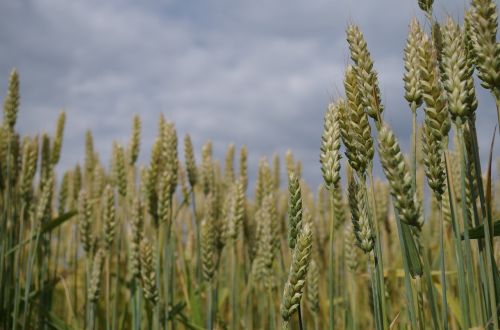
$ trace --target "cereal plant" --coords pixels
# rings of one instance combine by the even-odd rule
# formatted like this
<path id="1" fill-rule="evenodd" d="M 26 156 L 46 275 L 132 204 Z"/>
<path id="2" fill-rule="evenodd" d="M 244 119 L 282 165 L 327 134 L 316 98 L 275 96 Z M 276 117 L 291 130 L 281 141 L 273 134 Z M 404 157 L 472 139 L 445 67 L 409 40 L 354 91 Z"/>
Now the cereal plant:
<path id="1" fill-rule="evenodd" d="M 405 99 L 413 117 L 410 154 L 404 154 L 397 137 L 385 119 L 382 91 L 368 42 L 359 27 L 351 23 L 345 31 L 350 57 L 343 79 L 344 92 L 325 111 L 323 133 L 318 145 L 319 165 L 324 181 L 320 187 L 310 187 L 301 176 L 301 164 L 289 150 L 284 157 L 287 182 L 280 182 L 282 168 L 279 155 L 260 158 L 255 183 L 248 180 L 247 147 L 228 144 L 225 160 L 214 159 L 212 141 L 196 147 L 189 136 L 178 137 L 175 124 L 161 116 L 148 164 L 138 164 L 141 145 L 141 117 L 133 117 L 129 144 L 114 143 L 109 167 L 95 151 L 92 131 L 86 133 L 84 162 L 69 169 L 57 167 L 61 154 L 66 116 L 62 111 L 54 127 L 54 134 L 20 135 L 15 127 L 22 100 L 19 73 L 13 69 L 4 101 L 0 138 L 0 328 L 5 329 L 470 329 L 499 329 L 500 279 L 498 270 L 500 223 L 500 180 L 493 175 L 495 143 L 478 145 L 476 116 L 493 116 L 490 109 L 482 109 L 476 98 L 476 88 L 485 88 L 493 95 L 500 121 L 500 45 L 497 39 L 497 7 L 493 0 L 473 0 L 460 23 L 449 17 L 441 23 L 434 18 L 432 0 L 418 0 L 419 7 L 425 12 L 426 21 L 411 20 L 403 54 Z M 379 160 L 385 178 L 374 178 L 375 159 Z M 480 148 L 489 152 L 489 159 L 480 159 Z M 179 158 L 178 149 L 184 148 L 184 159 Z"/>

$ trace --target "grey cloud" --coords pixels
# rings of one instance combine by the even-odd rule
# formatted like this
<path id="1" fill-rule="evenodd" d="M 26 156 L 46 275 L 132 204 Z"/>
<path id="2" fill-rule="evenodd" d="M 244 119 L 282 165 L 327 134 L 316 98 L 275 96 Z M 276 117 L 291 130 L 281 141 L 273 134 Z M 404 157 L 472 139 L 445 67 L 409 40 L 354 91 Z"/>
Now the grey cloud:
<path id="1" fill-rule="evenodd" d="M 410 111 L 404 99 L 401 77 L 403 71 L 402 54 L 410 18 L 415 14 L 423 21 L 415 0 L 269 1 L 236 2 L 228 0 L 206 1 L 115 0 L 99 1 L 30 0 L 20 1 L 0 1 L 0 50 L 0 88 L 5 91 L 8 74 L 12 67 L 19 67 L 22 81 L 22 107 L 19 126 L 23 132 L 52 131 L 60 108 L 65 108 L 69 112 L 61 169 L 72 165 L 83 158 L 84 134 L 87 129 L 93 129 L 98 150 L 109 155 L 112 139 L 127 143 L 133 113 L 139 113 L 143 121 L 143 147 L 141 161 L 145 163 L 156 133 L 158 116 L 163 113 L 167 119 L 175 121 L 180 138 L 190 132 L 198 150 L 207 139 L 213 140 L 216 154 L 221 159 L 229 142 L 249 146 L 251 168 L 254 172 L 260 155 L 283 154 L 288 147 L 303 161 L 305 178 L 315 186 L 321 182 L 318 160 L 319 141 L 322 129 L 322 118 L 328 102 L 342 93 L 342 75 L 349 56 L 344 30 L 350 21 L 359 24 L 365 35 L 378 71 L 385 105 L 385 117 L 397 133 L 404 148 L 408 150 L 411 125 Z M 482 128 L 481 143 L 487 143 L 495 118 L 491 96 L 481 91 L 478 125 Z M 436 14 L 440 17 L 449 14 L 458 18 L 466 2 L 447 0 L 436 3 Z"/>

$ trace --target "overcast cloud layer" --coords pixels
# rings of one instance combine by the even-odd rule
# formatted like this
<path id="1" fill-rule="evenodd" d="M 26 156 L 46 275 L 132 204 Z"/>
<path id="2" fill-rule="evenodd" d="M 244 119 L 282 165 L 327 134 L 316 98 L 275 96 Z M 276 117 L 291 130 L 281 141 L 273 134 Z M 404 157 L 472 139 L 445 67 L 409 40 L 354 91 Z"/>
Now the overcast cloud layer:
<path id="1" fill-rule="evenodd" d="M 411 124 L 410 111 L 403 97 L 402 73 L 403 69 L 402 55 L 410 18 L 415 15 L 424 22 L 415 0 L 353 0 L 221 1 L 149 0 L 145 1 L 105 0 L 70 1 L 64 0 L 2 0 L 0 4 L 0 89 L 5 92 L 9 71 L 15 66 L 21 74 L 22 100 L 19 127 L 22 132 L 53 131 L 58 112 L 63 107 L 68 113 L 61 168 L 66 168 L 83 159 L 84 137 L 86 129 L 92 129 L 97 148 L 107 163 L 113 139 L 127 143 L 133 113 L 140 113 L 143 123 L 141 160 L 146 162 L 156 131 L 159 114 L 163 113 L 168 120 L 175 121 L 180 138 L 189 131 L 198 150 L 208 138 L 214 142 L 216 156 L 223 157 L 227 144 L 247 145 L 250 151 L 250 165 L 253 173 L 260 156 L 292 149 L 297 159 L 302 160 L 304 177 L 314 185 L 321 183 L 318 157 L 323 115 L 328 103 L 342 92 L 342 75 L 349 58 L 344 30 L 349 22 L 357 23 L 364 33 L 378 72 L 385 105 L 385 118 L 396 131 L 404 149 L 408 149 Z M 478 120 L 483 146 L 487 145 L 496 123 L 494 104 L 487 92 L 481 91 Z M 448 14 L 460 20 L 466 1 L 436 1 L 435 14 L 441 18 Z"/>

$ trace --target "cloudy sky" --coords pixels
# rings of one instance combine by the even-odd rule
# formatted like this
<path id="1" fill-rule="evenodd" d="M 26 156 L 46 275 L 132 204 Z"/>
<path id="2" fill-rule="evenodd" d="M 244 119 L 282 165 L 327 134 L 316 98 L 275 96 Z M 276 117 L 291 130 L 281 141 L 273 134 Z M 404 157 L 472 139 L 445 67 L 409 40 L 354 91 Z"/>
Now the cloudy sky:
<path id="1" fill-rule="evenodd" d="M 22 104 L 18 127 L 22 132 L 53 131 L 59 109 L 65 109 L 68 114 L 61 169 L 82 161 L 85 131 L 91 128 L 103 160 L 107 161 L 113 139 L 126 144 L 133 114 L 139 113 L 143 122 L 142 161 L 147 161 L 160 113 L 175 122 L 180 137 L 189 132 L 198 150 L 207 138 L 213 141 L 216 156 L 222 157 L 228 144 L 247 145 L 250 151 L 250 164 L 253 171 L 260 156 L 292 149 L 303 164 L 305 178 L 316 186 L 321 180 L 318 157 L 323 115 L 328 103 L 342 92 L 342 72 L 349 61 L 345 33 L 346 26 L 353 22 L 359 25 L 364 33 L 378 72 L 385 105 L 385 118 L 398 134 L 404 149 L 408 149 L 411 124 L 410 111 L 403 97 L 402 74 L 403 70 L 402 55 L 410 18 L 415 15 L 424 22 L 415 0 L 289 0 L 285 1 L 183 0 L 88 0 L 84 1 L 52 0 L 1 0 L 0 5 L 0 92 L 4 95 L 10 70 L 15 67 L 21 72 Z M 481 91 L 478 119 L 483 145 L 490 139 L 496 120 L 493 102 L 488 94 Z M 435 14 L 442 19 L 446 14 L 460 20 L 467 1 L 435 0 Z"/>

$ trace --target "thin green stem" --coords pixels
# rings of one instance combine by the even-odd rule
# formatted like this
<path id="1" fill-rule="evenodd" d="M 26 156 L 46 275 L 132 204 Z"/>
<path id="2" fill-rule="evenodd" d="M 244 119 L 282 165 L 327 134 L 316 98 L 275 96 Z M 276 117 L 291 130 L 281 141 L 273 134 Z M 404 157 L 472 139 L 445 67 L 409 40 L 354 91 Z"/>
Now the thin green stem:
<path id="1" fill-rule="evenodd" d="M 73 255 L 73 301 L 74 303 L 73 310 L 76 311 L 78 310 L 78 244 L 74 244 Z M 78 231 L 77 224 L 74 229 L 73 237 L 73 241 L 78 243 Z"/>
<path id="2" fill-rule="evenodd" d="M 381 329 L 381 323 L 379 306 L 378 301 L 378 282 L 375 267 L 372 267 L 372 263 L 374 263 L 374 257 L 372 253 L 371 252 L 368 256 L 368 260 L 367 264 L 368 272 L 370 275 L 370 279 L 372 290 L 372 294 L 373 306 L 374 310 L 373 312 L 375 320 L 376 329 L 379 330 Z"/>
<path id="3" fill-rule="evenodd" d="M 351 314 L 352 312 L 352 328 L 356 330 L 358 328 L 357 326 L 358 322 L 357 315 L 357 303 L 356 299 L 357 295 L 356 289 L 357 287 L 355 283 L 353 283 L 354 278 L 353 276 L 349 276 L 350 290 L 351 310 L 352 308 Z"/>
<path id="4" fill-rule="evenodd" d="M 446 169 L 447 173 L 446 177 L 448 190 L 450 211 L 452 220 L 452 227 L 454 236 L 455 252 L 455 256 L 457 265 L 458 281 L 459 292 L 461 312 L 462 320 L 461 325 L 466 329 L 470 328 L 469 303 L 465 278 L 464 261 L 463 252 L 461 243 L 460 230 L 455 212 L 454 202 L 455 197 L 450 178 L 452 172 L 448 161 L 449 157 L 445 155 Z"/>
<path id="5" fill-rule="evenodd" d="M 169 219 L 165 225 L 164 234 L 165 243 L 164 256 L 165 267 L 164 272 L 164 283 L 166 304 L 165 313 L 165 325 L 168 330 L 168 324 L 170 317 L 169 313 L 170 307 L 172 303 L 172 299 L 171 292 L 173 288 L 171 280 L 171 273 L 173 266 L 173 249 L 175 246 L 172 242 L 171 236 L 172 210 L 172 199 L 170 199 L 169 212 Z M 174 321 L 172 318 L 172 324 Z"/>
<path id="6" fill-rule="evenodd" d="M 399 215 L 398 209 L 394 209 L 399 239 L 402 252 L 402 257 L 405 275 L 405 285 L 406 295 L 408 306 L 408 312 L 412 327 L 414 330 L 418 329 L 417 326 L 416 315 L 414 303 L 414 299 L 410 273 L 408 261 L 406 257 L 408 254 L 406 250 L 406 246 L 404 242 L 404 238 L 403 229 Z"/>
<path id="7" fill-rule="evenodd" d="M 497 114 L 497 120 L 498 120 L 497 124 L 499 132 L 500 132 L 500 88 L 495 88 L 492 93 L 493 93 L 495 99 Z"/>
<path id="8" fill-rule="evenodd" d="M 417 187 L 416 179 L 417 163 L 417 111 L 416 113 L 417 108 L 417 104 L 414 102 L 411 103 L 412 119 L 412 148 L 411 157 L 412 169 L 411 167 L 412 173 L 412 186 L 414 191 L 416 191 Z"/>
<path id="9" fill-rule="evenodd" d="M 375 218 L 377 213 L 376 208 L 374 182 L 372 167 L 370 166 L 369 174 L 371 203 L 373 207 L 370 217 L 372 221 L 372 225 L 375 235 L 375 264 L 377 279 L 378 289 L 378 293 L 379 297 L 378 301 L 380 304 L 380 310 L 382 325 L 383 329 L 388 329 L 389 327 L 387 319 L 387 310 L 385 296 L 385 284 L 383 262 L 383 257 L 381 245 L 381 235 L 379 230 L 378 221 L 379 220 Z M 371 205 L 369 204 L 367 199 L 367 205 Z"/>
<path id="10" fill-rule="evenodd" d="M 6 277 L 6 282 L 10 284 L 14 281 L 9 265 L 11 264 L 10 260 L 6 262 L 5 259 L 6 256 L 4 252 L 10 249 L 12 244 L 12 233 L 9 229 L 9 221 L 13 221 L 12 210 L 13 212 L 12 201 L 12 182 L 15 182 L 11 176 L 12 174 L 12 140 L 15 132 L 8 126 L 4 126 L 7 134 L 7 141 L 2 141 L 7 143 L 6 154 L 6 181 L 5 179 L 6 186 L 4 191 L 3 208 L 3 214 L 1 226 L 2 234 L 0 238 L 0 246 L 5 247 L 1 254 L 1 268 L 0 283 L 4 283 Z M 0 297 L 4 300 L 0 310 L 4 310 L 2 314 L 10 315 L 11 312 L 9 304 L 10 300 L 10 285 L 0 285 Z M 9 323 L 9 317 L 5 317 L 4 321 L 7 326 Z M 13 256 L 8 256 L 6 257 L 12 260 Z M 8 266 L 4 268 L 4 263 Z"/>
<path id="11" fill-rule="evenodd" d="M 328 289 L 329 297 L 328 295 L 329 307 L 329 314 L 330 320 L 329 329 L 332 330 L 335 328 L 334 307 L 334 259 L 334 242 L 333 238 L 334 234 L 335 209 L 334 204 L 334 190 L 332 189 L 330 193 L 330 204 L 331 216 L 329 238 L 329 248 L 328 279 Z"/>
<path id="12" fill-rule="evenodd" d="M 194 227 L 195 225 L 196 239 L 196 273 L 197 283 L 201 283 L 202 281 L 202 277 L 201 256 L 201 247 L 200 242 L 201 242 L 199 225 L 199 221 L 197 217 L 196 204 L 195 191 L 193 187 L 191 192 L 192 200 L 193 223 Z"/>
<path id="13" fill-rule="evenodd" d="M 470 133 L 474 167 L 475 172 L 470 174 L 470 183 L 474 181 L 477 185 L 477 189 L 471 189 L 472 193 L 472 200 L 475 201 L 478 196 L 479 198 L 482 218 L 479 216 L 476 202 L 472 202 L 475 225 L 476 226 L 482 225 L 486 212 L 486 203 L 483 185 L 481 169 L 481 163 L 479 155 L 479 151 L 475 121 L 475 117 L 470 117 L 468 123 Z M 490 292 L 495 289 L 490 289 L 490 284 L 486 268 L 488 267 L 487 258 L 491 258 L 492 252 L 485 248 L 485 242 L 482 240 L 477 240 L 480 255 L 479 262 L 483 293 L 482 297 L 485 308 L 483 308 L 483 321 L 486 322 L 488 318 L 488 315 L 492 314 L 493 303 L 490 302 Z M 496 271 L 496 263 L 493 270 Z"/>
<path id="14" fill-rule="evenodd" d="M 486 208 L 486 215 L 487 223 L 483 223 L 483 227 L 485 236 L 487 256 L 488 276 L 489 291 L 491 308 L 491 317 L 493 320 L 494 328 L 499 330 L 498 312 L 498 308 L 496 300 L 496 290 L 494 280 L 494 276 L 498 277 L 498 272 L 495 261 L 493 251 L 493 240 L 491 235 L 493 231 L 492 207 L 491 204 L 491 194 L 490 187 L 489 185 L 487 193 L 488 199 L 486 200 L 490 203 L 485 204 Z M 492 155 L 490 152 L 489 169 L 491 166 L 491 159 Z M 493 149 L 494 138 L 492 141 L 491 149 Z"/>
<path id="15" fill-rule="evenodd" d="M 269 318 L 269 327 L 268 325 L 269 330 L 274 330 L 275 328 L 275 309 L 274 302 L 272 294 L 272 290 L 268 290 L 268 298 Z M 236 327 L 232 329 L 237 329 Z"/>
<path id="16" fill-rule="evenodd" d="M 105 282 L 106 280 L 105 287 L 105 296 L 106 316 L 106 329 L 109 330 L 111 325 L 110 322 L 110 264 L 111 254 L 107 253 L 109 254 L 106 257 L 106 269 Z"/>
<path id="17" fill-rule="evenodd" d="M 207 306 L 207 330 L 212 330 L 213 328 L 213 322 L 212 320 L 213 310 L 212 303 L 213 305 L 212 299 L 213 301 L 212 285 L 212 281 L 209 281 L 207 287 L 207 301 L 208 299 Z"/>
<path id="18" fill-rule="evenodd" d="M 444 236 L 445 235 L 444 230 L 444 222 L 443 213 L 442 200 L 443 199 L 439 198 L 438 205 L 440 216 L 440 258 L 441 278 L 442 292 L 441 296 L 442 300 L 442 311 L 441 309 L 443 323 L 443 327 L 445 330 L 449 329 L 448 320 L 448 308 L 446 288 L 447 288 L 446 283 L 446 276 L 445 259 Z"/>
<path id="19" fill-rule="evenodd" d="M 91 315 L 90 311 L 91 305 L 89 302 L 88 296 L 88 292 L 90 284 L 91 272 L 91 262 L 90 262 L 88 253 L 86 253 L 85 258 L 85 275 L 84 298 L 85 313 L 86 317 L 84 321 L 84 327 L 87 328 Z"/>
<path id="20" fill-rule="evenodd" d="M 472 264 L 472 255 L 469 232 L 470 221 L 469 216 L 469 210 L 467 205 L 466 188 L 466 169 L 467 155 L 463 133 L 463 128 L 461 123 L 456 123 L 456 129 L 460 145 L 459 151 L 460 157 L 461 195 L 462 216 L 463 220 L 465 253 L 467 270 L 466 271 L 468 281 L 467 285 L 470 293 L 473 306 L 472 311 L 474 311 L 472 321 L 477 323 L 478 313 L 477 309 L 480 305 L 476 298 L 477 291 L 474 279 L 474 268 Z"/>
<path id="21" fill-rule="evenodd" d="M 439 319 L 439 315 L 436 295 L 434 287 L 432 280 L 430 264 L 429 265 L 428 255 L 426 254 L 424 249 L 420 249 L 421 251 L 420 253 L 422 257 L 422 264 L 423 274 L 425 282 L 427 289 L 429 303 L 433 322 L 434 329 L 439 329 L 441 322 Z"/>
<path id="22" fill-rule="evenodd" d="M 119 274 L 120 272 L 121 253 L 122 231 L 122 226 L 119 222 L 117 234 L 118 232 L 117 241 L 115 246 L 116 264 L 117 264 L 115 274 L 115 282 L 113 298 L 112 312 L 111 327 L 113 330 L 117 329 L 118 309 L 119 298 L 120 278 Z"/>
<path id="23" fill-rule="evenodd" d="M 232 321 L 232 329 L 238 329 L 238 309 L 239 309 L 237 297 L 238 285 L 237 269 L 236 255 L 237 251 L 236 250 L 237 246 L 235 241 L 232 245 L 231 256 L 231 279 L 232 283 L 231 288 L 231 299 Z"/>
<path id="24" fill-rule="evenodd" d="M 298 316 L 299 330 L 304 330 L 302 317 L 301 306 L 300 302 L 299 302 L 297 310 Z"/>
<path id="25" fill-rule="evenodd" d="M 252 301 L 253 285 L 252 278 L 253 277 L 249 276 L 246 287 L 247 288 L 246 292 L 245 301 L 246 301 L 245 308 L 245 328 L 249 329 L 253 329 L 253 318 L 252 320 L 253 312 L 253 305 Z"/>
<path id="26" fill-rule="evenodd" d="M 96 304 L 92 302 L 92 303 L 89 304 L 88 310 L 88 317 L 86 329 L 91 330 L 93 330 L 95 327 L 95 314 Z"/>

